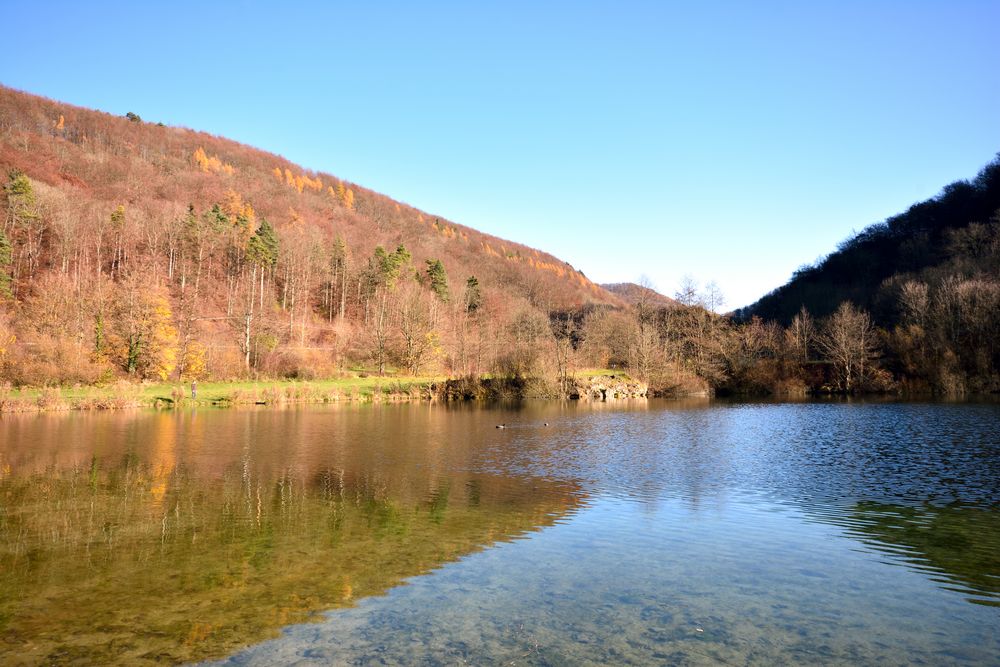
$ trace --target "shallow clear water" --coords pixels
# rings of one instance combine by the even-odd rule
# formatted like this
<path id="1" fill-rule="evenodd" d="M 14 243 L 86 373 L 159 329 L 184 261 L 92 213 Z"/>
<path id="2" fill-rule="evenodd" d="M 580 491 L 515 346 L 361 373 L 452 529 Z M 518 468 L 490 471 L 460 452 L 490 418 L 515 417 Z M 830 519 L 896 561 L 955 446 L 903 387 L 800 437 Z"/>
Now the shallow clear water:
<path id="1" fill-rule="evenodd" d="M 420 405 L 30 416 L 0 419 L 0 663 L 226 660 L 235 664 L 665 664 L 998 664 L 1000 658 L 1000 404 L 655 402 L 613 404 L 531 404 L 518 408 Z"/>

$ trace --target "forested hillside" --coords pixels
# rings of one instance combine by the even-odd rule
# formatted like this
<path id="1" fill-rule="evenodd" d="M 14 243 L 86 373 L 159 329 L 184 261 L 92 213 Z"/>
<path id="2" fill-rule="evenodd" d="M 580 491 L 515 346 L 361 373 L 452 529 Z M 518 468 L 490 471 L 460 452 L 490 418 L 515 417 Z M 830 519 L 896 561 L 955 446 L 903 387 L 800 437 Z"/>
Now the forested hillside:
<path id="1" fill-rule="evenodd" d="M 132 113 L 120 116 L 80 108 L 0 87 L 0 206 L 4 215 L 0 238 L 0 380 L 17 384 L 90 383 L 120 376 L 166 380 L 240 376 L 309 377 L 360 364 L 382 373 L 388 366 L 411 372 L 475 373 L 523 363 L 551 342 L 548 313 L 623 302 L 553 255 L 475 231 L 330 175 L 303 169 L 278 156 L 208 134 L 147 121 Z"/>
<path id="2" fill-rule="evenodd" d="M 902 313 L 895 303 L 898 290 L 909 280 L 916 279 L 936 288 L 949 278 L 996 280 L 1000 275 L 1000 245 L 997 238 L 997 227 L 1000 219 L 1000 157 L 982 169 L 975 179 L 948 184 L 937 197 L 913 205 L 905 212 L 869 227 L 840 244 L 835 251 L 816 264 L 801 267 L 787 283 L 739 312 L 743 320 L 755 315 L 787 324 L 802 307 L 821 317 L 832 313 L 842 301 L 849 300 L 872 311 L 877 322 L 884 325 L 895 324 Z"/>
<path id="3" fill-rule="evenodd" d="M 872 322 L 881 332 L 877 349 L 886 351 L 883 366 L 905 385 L 951 394 L 1000 390 L 1000 176 L 1000 156 L 981 170 L 974 180 L 948 184 L 937 197 L 911 206 L 906 212 L 869 227 L 841 244 L 837 250 L 815 265 L 802 267 L 789 282 L 738 313 L 738 320 L 747 321 L 754 317 L 799 326 L 805 316 L 826 317 L 846 301 L 870 313 Z"/>

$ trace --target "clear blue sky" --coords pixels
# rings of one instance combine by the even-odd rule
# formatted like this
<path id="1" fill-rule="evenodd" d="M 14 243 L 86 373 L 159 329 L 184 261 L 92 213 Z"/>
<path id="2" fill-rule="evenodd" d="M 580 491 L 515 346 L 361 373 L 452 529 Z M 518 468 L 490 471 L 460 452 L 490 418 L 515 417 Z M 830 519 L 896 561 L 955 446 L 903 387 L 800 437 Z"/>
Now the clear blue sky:
<path id="1" fill-rule="evenodd" d="M 972 176 L 1000 150 L 1000 2 L 588 2 L 210 3 L 0 2 L 4 43 L 0 83 L 71 103 L 204 130 L 277 152 L 309 168 L 330 172 L 453 220 L 552 252 L 601 282 L 635 280 L 645 273 L 660 290 L 670 295 L 685 274 L 720 283 L 730 306 L 744 305 L 785 281 L 796 267 L 828 252 L 847 235 L 935 193 L 948 182 Z"/>

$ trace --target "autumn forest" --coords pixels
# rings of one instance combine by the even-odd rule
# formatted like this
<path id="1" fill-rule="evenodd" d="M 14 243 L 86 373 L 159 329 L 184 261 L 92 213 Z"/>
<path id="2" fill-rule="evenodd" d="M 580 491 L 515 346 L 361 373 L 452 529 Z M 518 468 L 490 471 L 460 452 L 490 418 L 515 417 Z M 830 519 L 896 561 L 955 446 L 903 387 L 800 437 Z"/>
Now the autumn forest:
<path id="1" fill-rule="evenodd" d="M 277 156 L 218 137 L 145 120 L 134 113 L 114 117 L 0 87 L 0 208 L 0 382 L 12 387 L 94 385 L 124 379 L 179 383 L 202 379 L 314 379 L 345 374 L 522 378 L 540 395 L 560 395 L 567 379 L 587 368 L 627 372 L 660 394 L 731 393 L 793 395 L 861 392 L 962 394 L 1000 391 L 1000 177 L 1000 160 L 990 164 L 973 180 L 950 185 L 938 197 L 850 238 L 817 265 L 800 268 L 789 283 L 748 308 L 725 314 L 723 294 L 689 280 L 668 298 L 639 285 L 601 286 L 550 254 L 475 231 L 327 174 L 305 170 Z"/>

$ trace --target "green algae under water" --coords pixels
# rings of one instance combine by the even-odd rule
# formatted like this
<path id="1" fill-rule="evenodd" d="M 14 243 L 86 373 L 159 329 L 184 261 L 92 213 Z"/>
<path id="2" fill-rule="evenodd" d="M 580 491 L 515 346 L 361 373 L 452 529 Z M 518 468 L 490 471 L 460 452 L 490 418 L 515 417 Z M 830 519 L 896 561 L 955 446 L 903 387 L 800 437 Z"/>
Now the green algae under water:
<path id="1" fill-rule="evenodd" d="M 1000 407 L 993 404 L 830 403 L 764 404 L 653 401 L 616 404 L 541 404 L 490 408 L 413 405 L 19 416 L 0 420 L 0 662 L 7 664 L 186 662 L 220 659 L 237 664 L 457 664 L 832 664 L 997 663 L 1000 655 Z"/>

